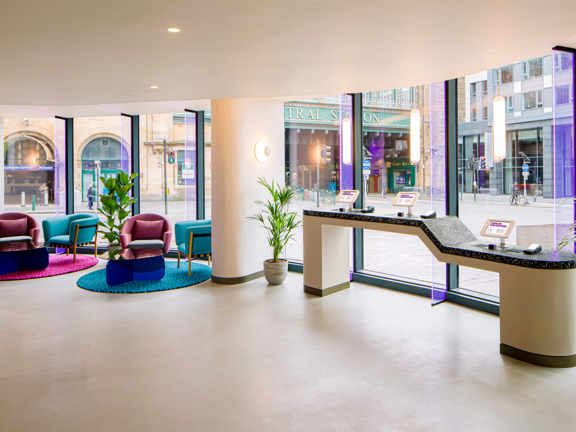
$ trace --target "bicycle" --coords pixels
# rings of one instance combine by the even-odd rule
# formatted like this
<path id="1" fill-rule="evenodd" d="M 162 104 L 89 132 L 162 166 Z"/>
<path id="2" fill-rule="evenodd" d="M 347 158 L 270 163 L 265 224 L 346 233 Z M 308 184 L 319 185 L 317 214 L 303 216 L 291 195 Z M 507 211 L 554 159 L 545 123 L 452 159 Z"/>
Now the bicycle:
<path id="1" fill-rule="evenodd" d="M 513 194 L 510 198 L 509 203 L 510 201 L 510 205 L 519 205 L 524 206 L 530 203 L 528 202 L 527 198 L 524 195 L 520 193 L 518 186 L 515 185 L 513 188 Z"/>

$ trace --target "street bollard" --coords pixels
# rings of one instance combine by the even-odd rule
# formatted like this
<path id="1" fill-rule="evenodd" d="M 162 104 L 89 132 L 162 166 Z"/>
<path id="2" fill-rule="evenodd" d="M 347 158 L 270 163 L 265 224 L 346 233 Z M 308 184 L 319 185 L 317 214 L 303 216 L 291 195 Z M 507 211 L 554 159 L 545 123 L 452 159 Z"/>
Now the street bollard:
<path id="1" fill-rule="evenodd" d="M 44 206 L 48 206 L 49 202 L 49 196 L 48 191 L 45 191 L 44 194 Z"/>
<path id="2" fill-rule="evenodd" d="M 26 203 L 25 202 L 26 198 L 26 194 L 25 191 L 22 191 L 21 194 L 21 207 L 25 207 Z"/>
<path id="3" fill-rule="evenodd" d="M 35 203 L 36 205 L 35 199 L 35 195 L 32 195 L 32 211 L 35 211 Z"/>

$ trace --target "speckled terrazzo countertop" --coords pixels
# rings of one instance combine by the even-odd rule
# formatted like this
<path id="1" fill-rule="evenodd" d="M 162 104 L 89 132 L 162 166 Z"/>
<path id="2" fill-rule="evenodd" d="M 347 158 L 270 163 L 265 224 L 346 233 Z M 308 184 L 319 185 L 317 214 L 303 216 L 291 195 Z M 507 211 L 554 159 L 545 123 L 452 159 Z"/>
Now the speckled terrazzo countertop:
<path id="1" fill-rule="evenodd" d="M 557 252 L 550 250 L 546 250 L 534 255 L 527 255 L 522 252 L 523 246 L 512 246 L 507 250 L 489 250 L 487 246 L 490 241 L 477 239 L 471 231 L 456 217 L 449 216 L 432 219 L 421 219 L 417 216 L 411 217 L 398 217 L 391 215 L 381 215 L 373 213 L 347 212 L 331 211 L 305 210 L 303 215 L 341 219 L 419 227 L 439 249 L 443 253 L 525 267 L 545 269 L 567 269 L 576 268 L 576 254 L 568 252 Z M 499 243 L 499 239 L 494 239 L 491 243 Z"/>

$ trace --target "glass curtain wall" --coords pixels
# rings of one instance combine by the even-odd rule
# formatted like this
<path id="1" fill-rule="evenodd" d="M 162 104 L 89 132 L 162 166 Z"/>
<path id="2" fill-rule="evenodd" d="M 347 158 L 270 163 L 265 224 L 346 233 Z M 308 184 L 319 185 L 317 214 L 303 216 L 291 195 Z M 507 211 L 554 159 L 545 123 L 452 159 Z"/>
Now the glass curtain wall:
<path id="1" fill-rule="evenodd" d="M 64 120 L 52 118 L 21 118 L 4 120 L 4 185 L 4 212 L 25 212 L 32 215 L 40 221 L 46 218 L 65 213 L 65 197 L 57 193 L 58 189 L 57 184 L 61 184 L 65 174 L 64 167 L 65 161 L 64 144 L 64 127 L 60 128 L 60 121 L 64 125 Z"/>
<path id="2" fill-rule="evenodd" d="M 516 224 L 508 241 L 510 245 L 527 246 L 536 242 L 548 249 L 555 249 L 558 237 L 557 230 L 563 231 L 574 219 L 573 205 L 569 203 L 564 209 L 556 207 L 563 199 L 574 195 L 574 162 L 571 89 L 573 84 L 572 54 L 556 53 L 549 55 L 508 65 L 458 79 L 459 105 L 458 133 L 459 173 L 459 217 L 479 239 L 481 229 L 488 218 L 513 219 Z M 460 266 L 459 286 L 470 293 L 496 300 L 499 296 L 498 274 Z M 493 100 L 499 95 L 504 98 L 506 123 L 505 156 L 500 162 L 493 159 L 494 142 L 493 129 Z"/>
<path id="3" fill-rule="evenodd" d="M 370 169 L 363 172 L 368 196 L 368 205 L 375 207 L 377 215 L 394 215 L 399 211 L 406 211 L 392 206 L 395 195 L 402 191 L 417 191 L 421 194 L 414 210 L 415 214 L 435 210 L 439 216 L 445 215 L 445 107 L 444 82 L 406 88 L 363 93 L 363 159 L 369 161 Z M 398 234 L 364 230 L 364 271 L 380 276 L 420 284 L 431 285 L 438 289 L 438 293 L 434 292 L 433 301 L 439 301 L 445 297 L 445 265 L 437 261 L 418 237 Z M 411 137 L 411 110 L 420 111 L 420 137 Z M 412 161 L 410 157 L 410 143 L 420 143 L 419 161 Z"/>
<path id="4" fill-rule="evenodd" d="M 336 209 L 335 198 L 342 188 L 353 189 L 352 183 L 353 179 L 351 158 L 351 154 L 344 155 L 342 146 L 343 120 L 347 119 L 352 120 L 352 97 L 345 94 L 285 103 L 285 151 L 286 171 L 285 185 L 294 189 L 294 196 L 289 211 L 297 211 L 300 220 L 304 209 L 321 208 Z M 296 230 L 294 239 L 286 249 L 286 257 L 292 261 L 303 261 L 302 228 Z M 322 149 L 326 156 L 322 158 Z"/>
<path id="5" fill-rule="evenodd" d="M 575 147 L 574 118 L 574 54 L 555 50 L 552 57 L 553 61 L 552 79 L 553 115 L 552 136 L 553 142 L 554 199 L 555 211 L 555 219 L 554 244 L 558 244 L 567 235 L 574 235 L 567 230 L 574 223 L 576 204 L 572 198 L 576 195 Z M 576 243 L 565 247 L 564 250 L 571 252 L 576 252 Z"/>
<path id="6" fill-rule="evenodd" d="M 101 176 L 105 178 L 115 177 L 120 168 L 125 172 L 129 171 L 130 140 L 126 141 L 124 137 L 124 121 L 121 116 L 74 118 L 74 184 L 75 202 L 74 207 L 76 213 L 96 213 L 103 218 L 96 210 L 100 208 L 99 195 L 104 194 L 104 186 L 100 180 Z"/>
<path id="7" fill-rule="evenodd" d="M 196 149 L 195 126 L 196 114 L 187 112 L 183 113 L 150 114 L 140 116 L 140 196 L 141 202 L 140 209 L 141 213 L 156 213 L 165 216 L 173 226 L 177 221 L 196 220 Z M 175 248 L 175 239 L 173 235 L 171 246 Z"/>

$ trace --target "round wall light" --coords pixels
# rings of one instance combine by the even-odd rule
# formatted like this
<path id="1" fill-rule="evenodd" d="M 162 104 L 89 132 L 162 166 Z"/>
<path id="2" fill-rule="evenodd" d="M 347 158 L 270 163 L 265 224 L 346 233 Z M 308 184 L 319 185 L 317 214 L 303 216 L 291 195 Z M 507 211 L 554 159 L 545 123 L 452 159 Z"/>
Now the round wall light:
<path id="1" fill-rule="evenodd" d="M 258 162 L 262 163 L 266 161 L 271 154 L 271 149 L 264 140 L 260 140 L 256 142 L 254 150 L 255 156 Z"/>

